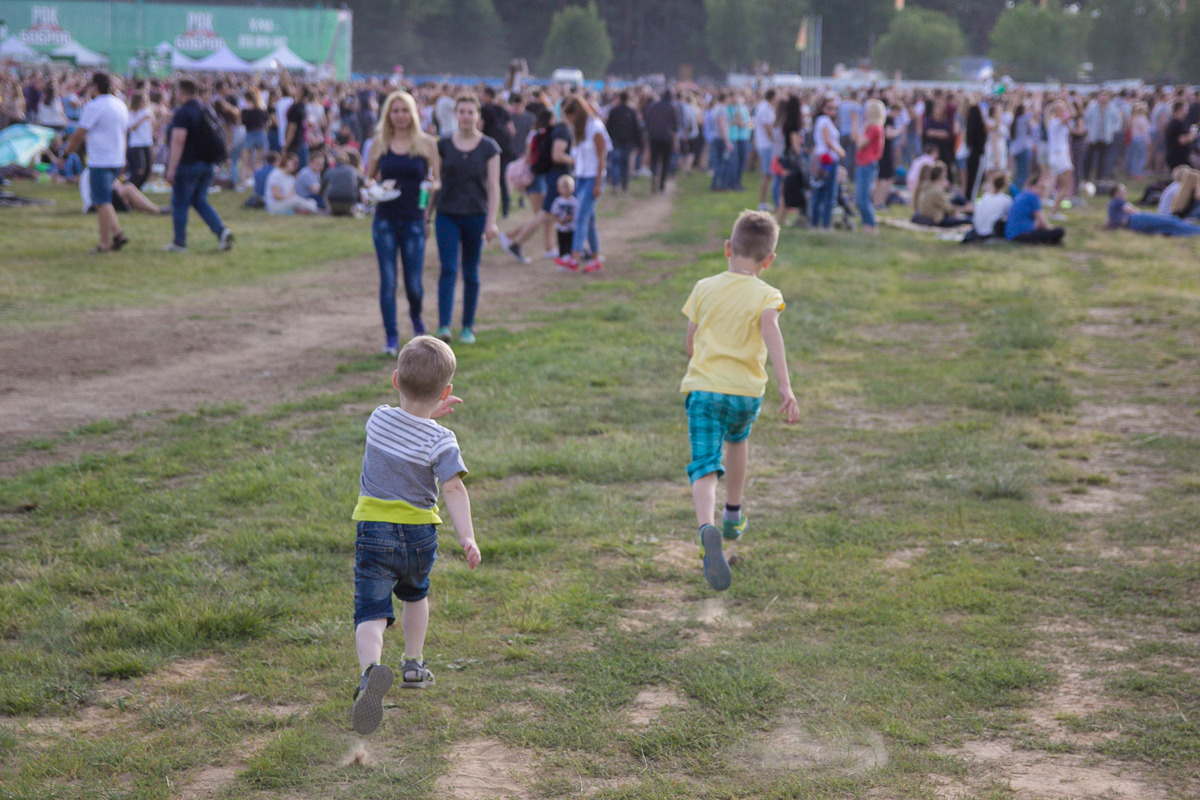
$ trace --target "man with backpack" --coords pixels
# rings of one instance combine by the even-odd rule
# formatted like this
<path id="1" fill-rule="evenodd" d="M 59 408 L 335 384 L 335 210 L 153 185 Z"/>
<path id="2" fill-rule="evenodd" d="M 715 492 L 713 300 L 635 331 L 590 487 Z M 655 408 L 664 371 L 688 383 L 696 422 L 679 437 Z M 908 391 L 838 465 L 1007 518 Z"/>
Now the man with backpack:
<path id="1" fill-rule="evenodd" d="M 233 235 L 206 198 L 212 181 L 214 164 L 224 161 L 228 154 L 223 127 L 215 109 L 209 104 L 201 101 L 197 84 L 192 79 L 182 78 L 177 87 L 179 105 L 170 124 L 170 147 L 165 178 L 173 187 L 171 202 L 174 232 L 173 241 L 162 249 L 169 252 L 186 252 L 187 219 L 189 207 L 194 207 L 204 221 L 218 238 L 220 250 L 227 251 L 232 247 Z"/>

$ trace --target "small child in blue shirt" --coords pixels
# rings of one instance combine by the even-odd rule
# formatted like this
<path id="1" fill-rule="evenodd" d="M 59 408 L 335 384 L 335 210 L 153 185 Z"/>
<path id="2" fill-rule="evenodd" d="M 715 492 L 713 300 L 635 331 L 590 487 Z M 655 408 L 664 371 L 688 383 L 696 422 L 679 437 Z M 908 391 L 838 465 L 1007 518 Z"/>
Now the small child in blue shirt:
<path id="1" fill-rule="evenodd" d="M 575 186 L 573 177 L 569 175 L 561 175 L 556 185 L 558 194 L 551 205 L 550 212 L 556 221 L 556 226 L 559 256 L 556 260 L 560 267 L 565 267 L 563 262 L 570 259 L 572 250 L 575 227 L 575 216 L 578 206 L 578 199 L 574 196 Z"/>
<path id="2" fill-rule="evenodd" d="M 354 730 L 364 735 L 374 732 L 382 720 L 383 698 L 395 679 L 390 668 L 380 663 L 384 631 L 394 623 L 393 595 L 402 601 L 401 623 L 404 642 L 401 688 L 425 688 L 435 681 L 422 656 L 429 617 L 429 576 L 437 555 L 439 518 L 437 504 L 439 486 L 471 570 L 478 566 L 482 558 L 474 536 L 469 499 L 462 477 L 467 471 L 454 433 L 434 421 L 449 414 L 461 399 L 450 394 L 457 360 L 450 346 L 432 336 L 414 336 L 399 353 L 392 384 L 400 394 L 400 407 L 378 406 L 368 420 L 358 502 L 352 518 L 357 521 L 354 613 L 356 650 L 362 674 L 351 713 Z"/>

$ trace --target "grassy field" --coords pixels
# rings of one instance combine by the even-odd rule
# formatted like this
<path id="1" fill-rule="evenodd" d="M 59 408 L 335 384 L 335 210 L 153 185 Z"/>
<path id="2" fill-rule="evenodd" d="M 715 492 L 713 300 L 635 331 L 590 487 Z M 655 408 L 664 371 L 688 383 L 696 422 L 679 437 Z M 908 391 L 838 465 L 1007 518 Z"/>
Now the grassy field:
<path id="1" fill-rule="evenodd" d="M 730 591 L 718 597 L 703 583 L 686 478 L 687 434 L 678 383 L 684 369 L 682 304 L 694 280 L 724 268 L 719 246 L 745 196 L 708 194 L 697 179 L 679 193 L 673 222 L 602 279 L 553 291 L 514 326 L 460 352 L 455 390 L 466 402 L 449 421 L 463 446 L 484 565 L 468 571 L 449 529 L 433 580 L 429 661 L 438 685 L 428 692 L 394 692 L 381 729 L 364 741 L 349 730 L 349 698 L 356 680 L 351 617 L 354 499 L 367 413 L 389 399 L 387 361 L 347 357 L 346 368 L 378 375 L 378 382 L 255 413 L 232 403 L 137 426 L 119 418 L 30 444 L 46 451 L 90 441 L 91 451 L 0 482 L 0 798 L 193 798 L 594 797 L 609 800 L 696 798 L 1195 798 L 1200 792 L 1200 395 L 1199 243 L 1098 232 L 1101 202 L 1073 217 L 1065 249 L 968 248 L 886 228 L 879 237 L 785 229 L 776 263 L 765 275 L 789 300 L 781 321 L 803 419 L 795 428 L 781 423 L 773 384 L 751 442 L 750 524 Z M 237 262 L 222 261 L 193 225 L 197 262 L 79 263 L 95 221 L 59 212 L 36 239 L 21 225 L 0 227 L 0 301 L 9 325 L 43 323 L 69 307 L 135 304 L 284 271 L 301 251 L 307 266 L 369 249 L 327 226 L 270 227 L 224 198 L 222 208 L 241 235 Z M 165 223 L 147 218 L 130 235 L 161 238 Z"/>

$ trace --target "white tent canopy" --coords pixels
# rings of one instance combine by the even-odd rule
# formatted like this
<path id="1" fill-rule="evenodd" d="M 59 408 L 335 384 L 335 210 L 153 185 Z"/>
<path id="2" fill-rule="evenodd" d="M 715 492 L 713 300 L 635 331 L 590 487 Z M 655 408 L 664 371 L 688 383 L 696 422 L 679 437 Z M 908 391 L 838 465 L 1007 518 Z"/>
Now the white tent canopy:
<path id="1" fill-rule="evenodd" d="M 11 35 L 0 43 L 0 57 L 9 58 L 19 62 L 33 62 L 45 60 L 44 56 L 36 50 L 28 45 L 15 35 Z"/>
<path id="2" fill-rule="evenodd" d="M 290 71 L 296 71 L 313 72 L 314 66 L 300 57 L 286 45 L 282 45 L 270 54 L 250 63 L 256 71 L 269 71 L 276 70 L 281 67 Z"/>
<path id="3" fill-rule="evenodd" d="M 250 72 L 255 69 L 247 62 L 239 57 L 225 44 L 220 49 L 205 57 L 194 62 L 188 67 L 175 67 L 206 71 L 229 72 Z"/>
<path id="4" fill-rule="evenodd" d="M 72 39 L 69 42 L 51 51 L 52 58 L 71 58 L 77 66 L 90 67 L 100 66 L 108 62 L 107 56 L 92 50 Z"/>

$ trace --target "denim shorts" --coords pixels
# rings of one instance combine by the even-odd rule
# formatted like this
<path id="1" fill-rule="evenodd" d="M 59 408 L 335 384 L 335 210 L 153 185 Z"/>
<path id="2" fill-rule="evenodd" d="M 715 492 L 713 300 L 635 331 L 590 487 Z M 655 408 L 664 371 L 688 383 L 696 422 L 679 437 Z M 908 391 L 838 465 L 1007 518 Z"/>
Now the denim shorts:
<path id="1" fill-rule="evenodd" d="M 97 207 L 113 203 L 113 184 L 120 169 L 114 168 L 91 167 L 89 174 L 89 184 L 92 204 Z"/>
<path id="2" fill-rule="evenodd" d="M 437 526 L 431 524 L 413 525 L 368 521 L 359 521 L 357 525 L 356 553 L 354 574 L 355 582 L 354 617 L 355 625 L 375 619 L 387 619 L 389 626 L 395 619 L 392 595 L 404 602 L 417 602 L 429 595 L 430 573 L 436 559 L 438 544 Z"/>
<path id="3" fill-rule="evenodd" d="M 715 472 L 720 476 L 724 474 L 722 455 L 723 442 L 736 443 L 746 441 L 751 433 L 752 425 L 759 415 L 763 401 L 761 397 L 741 396 L 702 391 L 691 391 L 685 400 L 692 460 L 687 469 L 690 481 L 694 482 L 705 475 Z"/>

